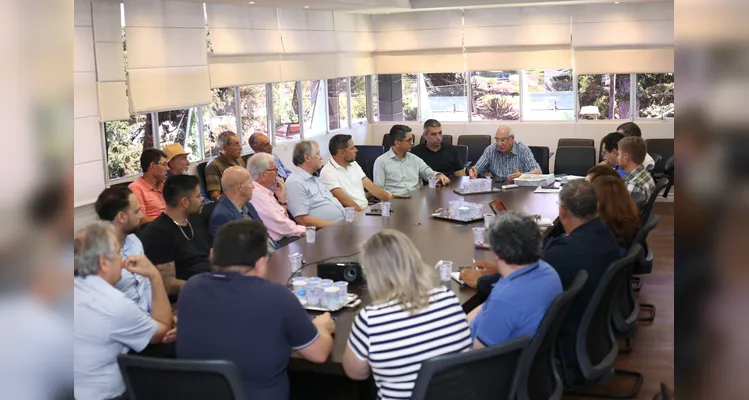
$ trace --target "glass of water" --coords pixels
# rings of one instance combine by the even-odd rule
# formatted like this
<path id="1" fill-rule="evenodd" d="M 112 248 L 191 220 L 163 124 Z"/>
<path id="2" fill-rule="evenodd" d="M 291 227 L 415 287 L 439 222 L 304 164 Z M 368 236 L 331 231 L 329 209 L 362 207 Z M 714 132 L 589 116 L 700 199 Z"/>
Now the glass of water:
<path id="1" fill-rule="evenodd" d="M 295 273 L 301 269 L 302 265 L 302 261 L 303 255 L 300 253 L 293 253 L 288 256 L 291 268 L 292 273 Z"/>
<path id="2" fill-rule="evenodd" d="M 309 243 L 314 243 L 315 241 L 316 231 L 316 227 L 312 226 L 308 226 L 307 228 L 306 226 L 306 242 Z"/>
<path id="3" fill-rule="evenodd" d="M 479 227 L 475 227 L 471 230 L 473 231 L 474 243 L 476 245 L 484 245 L 485 237 L 485 228 Z"/>
<path id="4" fill-rule="evenodd" d="M 350 223 L 353 222 L 354 217 L 355 213 L 355 208 L 353 207 L 346 207 L 344 211 L 345 213 L 345 218 L 346 222 Z"/>
<path id="5" fill-rule="evenodd" d="M 429 189 L 430 188 L 436 188 L 436 176 L 432 176 L 428 178 Z"/>
<path id="6" fill-rule="evenodd" d="M 381 203 L 381 213 L 383 217 L 389 217 L 390 215 L 390 213 L 391 203 L 386 201 Z"/>
<path id="7" fill-rule="evenodd" d="M 452 261 L 446 261 L 442 260 L 437 264 L 437 268 L 439 268 L 440 275 L 440 279 L 443 281 L 449 281 L 451 280 L 451 276 L 453 263 Z"/>
<path id="8" fill-rule="evenodd" d="M 483 215 L 484 219 L 484 223 L 485 229 L 489 230 L 493 221 L 494 215 L 495 214 L 487 213 Z"/>

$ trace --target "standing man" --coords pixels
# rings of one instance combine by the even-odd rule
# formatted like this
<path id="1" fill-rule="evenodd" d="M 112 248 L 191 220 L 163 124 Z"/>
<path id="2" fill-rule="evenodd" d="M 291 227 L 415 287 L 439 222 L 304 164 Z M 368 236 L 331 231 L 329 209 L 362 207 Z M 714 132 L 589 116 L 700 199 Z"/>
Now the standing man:
<path id="1" fill-rule="evenodd" d="M 627 173 L 624 177 L 624 181 L 630 193 L 643 193 L 645 198 L 649 198 L 655 189 L 655 182 L 643 163 L 644 163 L 647 152 L 646 142 L 640 137 L 630 136 L 623 139 L 619 142 L 619 153 L 618 158 L 619 166 Z"/>
<path id="2" fill-rule="evenodd" d="M 365 174 L 356 161 L 357 150 L 351 135 L 337 134 L 332 137 L 329 142 L 330 162 L 323 167 L 320 176 L 321 180 L 344 207 L 354 207 L 358 212 L 368 207 L 365 189 L 380 200 L 387 201 L 393 197 L 383 189 L 372 182 Z"/>
<path id="3" fill-rule="evenodd" d="M 389 134 L 393 144 L 390 150 L 376 159 L 374 165 L 374 183 L 393 195 L 403 195 L 418 189 L 420 180 L 427 180 L 431 177 L 435 177 L 438 183 L 445 185 L 449 184 L 450 179 L 442 173 L 435 172 L 420 158 L 410 153 L 414 140 L 414 136 L 410 127 L 398 124 L 392 127 Z"/>
<path id="4" fill-rule="evenodd" d="M 143 175 L 127 186 L 131 190 L 138 200 L 144 213 L 141 223 L 150 222 L 161 214 L 165 208 L 165 203 L 162 192 L 164 183 L 166 181 L 168 168 L 167 159 L 167 155 L 159 149 L 150 148 L 144 150 L 140 158 L 140 162 L 143 173 Z"/>
<path id="5" fill-rule="evenodd" d="M 296 220 L 298 224 L 306 226 L 324 227 L 332 224 L 336 221 L 344 218 L 344 208 L 338 200 L 334 197 L 321 180 L 313 174 L 322 166 L 322 159 L 318 145 L 313 141 L 305 140 L 297 143 L 293 151 L 293 163 L 299 168 L 286 180 L 286 191 L 289 211 Z"/>
<path id="6" fill-rule="evenodd" d="M 542 172 L 529 147 L 521 142 L 516 142 L 509 126 L 507 125 L 500 125 L 495 133 L 495 144 L 487 147 L 475 166 L 470 169 L 469 174 L 471 178 L 475 178 L 489 171 L 496 180 L 512 180 L 524 174 L 541 174 Z"/>
<path id="7" fill-rule="evenodd" d="M 423 133 L 426 143 L 414 146 L 411 152 L 423 160 L 432 169 L 449 177 L 454 176 L 465 176 L 465 167 L 460 161 L 457 148 L 447 143 L 442 143 L 442 136 L 443 132 L 440 122 L 434 119 L 429 119 L 424 124 Z"/>
<path id="8" fill-rule="evenodd" d="M 174 175 L 179 175 L 186 174 L 190 166 L 190 163 L 187 157 L 189 153 L 185 150 L 181 144 L 177 143 L 173 143 L 163 147 L 163 150 L 167 157 L 167 163 L 169 170 L 167 173 L 167 177 Z"/>
<path id="9" fill-rule="evenodd" d="M 281 179 L 286 180 L 292 171 L 288 169 L 278 157 L 272 153 L 273 148 L 267 135 L 259 131 L 255 131 L 249 138 L 248 143 L 252 149 L 256 154 L 263 153 L 271 154 L 273 156 L 278 175 Z"/>
<path id="10" fill-rule="evenodd" d="M 228 131 L 224 131 L 218 135 L 216 145 L 220 150 L 220 154 L 207 164 L 205 171 L 205 181 L 207 194 L 211 200 L 216 201 L 222 195 L 221 180 L 224 171 L 231 166 L 237 166 L 245 168 L 245 161 L 241 158 L 242 146 L 238 138 L 234 132 Z"/>

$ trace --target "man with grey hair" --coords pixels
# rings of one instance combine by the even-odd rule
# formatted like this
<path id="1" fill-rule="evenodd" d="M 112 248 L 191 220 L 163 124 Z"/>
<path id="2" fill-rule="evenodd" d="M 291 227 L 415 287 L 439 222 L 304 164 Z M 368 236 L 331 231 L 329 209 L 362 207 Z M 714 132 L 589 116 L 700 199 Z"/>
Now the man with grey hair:
<path id="1" fill-rule="evenodd" d="M 278 168 L 273 155 L 266 153 L 258 153 L 248 160 L 247 168 L 251 175 L 254 188 L 253 195 L 250 201 L 268 230 L 269 236 L 281 247 L 297 239 L 305 234 L 305 227 L 296 223 L 289 218 L 287 210 L 286 183 L 278 176 Z"/>
<path id="2" fill-rule="evenodd" d="M 174 341 L 177 332 L 172 329 L 173 320 L 170 305 L 160 273 L 144 255 L 134 255 L 122 260 L 120 246 L 111 223 L 98 220 L 75 234 L 74 255 L 74 344 L 75 348 L 74 371 L 74 382 L 75 398 L 81 400 L 109 399 L 123 395 L 125 386 L 117 364 L 117 356 L 132 350 L 140 353 L 148 344 Z M 121 279 L 121 272 L 123 268 L 132 273 L 148 278 L 151 283 L 153 300 L 150 316 L 113 286 Z"/>
<path id="3" fill-rule="evenodd" d="M 248 143 L 249 145 L 255 153 L 251 158 L 259 154 L 269 154 L 273 157 L 278 176 L 285 181 L 292 172 L 292 171 L 288 169 L 278 157 L 272 153 L 273 147 L 268 136 L 261 131 L 257 130 L 248 138 Z"/>
<path id="4" fill-rule="evenodd" d="M 331 193 L 322 181 L 315 174 L 322 166 L 323 161 L 318 144 L 313 141 L 305 140 L 297 143 L 294 147 L 292 161 L 298 169 L 286 180 L 286 192 L 288 200 L 288 209 L 298 224 L 306 226 L 324 227 L 332 224 L 336 221 L 344 218 L 344 208 L 340 203 Z"/>
<path id="5" fill-rule="evenodd" d="M 468 316 L 474 343 L 474 349 L 498 344 L 525 335 L 534 336 L 549 306 L 558 295 L 562 293 L 562 285 L 556 271 L 546 262 L 540 259 L 542 242 L 540 229 L 532 217 L 508 212 L 498 216 L 489 228 L 488 236 L 496 270 L 501 277 L 493 287 L 486 302 L 474 309 Z"/>
<path id="6" fill-rule="evenodd" d="M 245 163 L 241 156 L 242 150 L 242 146 L 236 134 L 231 131 L 224 131 L 218 135 L 216 142 L 216 146 L 219 150 L 219 155 L 208 163 L 205 169 L 205 183 L 207 194 L 211 200 L 216 201 L 222 195 L 221 178 L 224 171 L 231 166 L 245 167 Z"/>
<path id="7" fill-rule="evenodd" d="M 495 134 L 495 144 L 488 146 L 482 155 L 473 167 L 469 171 L 470 178 L 476 178 L 480 175 L 490 172 L 495 179 L 499 180 L 514 179 L 524 174 L 541 174 L 541 170 L 539 165 L 528 146 L 521 142 L 516 142 L 509 126 L 504 124 L 499 126 Z"/>

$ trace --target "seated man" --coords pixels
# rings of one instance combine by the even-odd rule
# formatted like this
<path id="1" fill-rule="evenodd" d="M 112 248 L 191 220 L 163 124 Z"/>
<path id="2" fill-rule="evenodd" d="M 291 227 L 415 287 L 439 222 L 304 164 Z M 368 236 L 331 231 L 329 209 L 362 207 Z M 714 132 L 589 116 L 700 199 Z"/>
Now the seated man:
<path id="1" fill-rule="evenodd" d="M 465 166 L 460 161 L 457 148 L 447 143 L 442 143 L 442 128 L 440 122 L 434 119 L 429 119 L 424 124 L 423 133 L 426 143 L 414 146 L 411 152 L 423 160 L 432 169 L 449 177 L 454 176 L 465 176 Z"/>
<path id="2" fill-rule="evenodd" d="M 144 215 L 141 221 L 143 223 L 151 221 L 160 215 L 165 209 L 165 202 L 162 194 L 164 183 L 167 178 L 168 167 L 166 154 L 162 151 L 154 148 L 150 148 L 144 150 L 140 158 L 140 162 L 143 173 L 143 175 L 128 185 L 128 187 L 137 198 L 143 211 Z"/>
<path id="3" fill-rule="evenodd" d="M 300 237 L 305 235 L 305 227 L 296 223 L 289 218 L 287 210 L 286 184 L 277 174 L 277 169 L 274 158 L 270 153 L 257 153 L 248 160 L 247 168 L 251 176 L 254 189 L 250 202 L 253 206 L 266 227 L 270 238 L 276 242 L 278 247 L 282 247 Z"/>
<path id="4" fill-rule="evenodd" d="M 286 180 L 286 190 L 289 211 L 296 220 L 298 224 L 306 226 L 324 227 L 332 224 L 336 221 L 344 218 L 344 208 L 317 176 L 313 175 L 322 165 L 322 158 L 316 142 L 307 140 L 296 143 L 293 152 L 293 162 L 299 169 Z"/>
<path id="5" fill-rule="evenodd" d="M 261 220 L 255 208 L 250 202 L 253 195 L 253 182 L 250 174 L 246 169 L 239 167 L 230 167 L 224 171 L 222 178 L 222 186 L 224 189 L 224 194 L 219 200 L 212 213 L 209 225 L 209 231 L 212 238 L 214 238 L 217 231 L 220 227 L 234 220 L 252 219 L 260 222 Z M 268 240 L 269 252 L 273 252 L 276 245 L 272 240 Z"/>
<path id="6" fill-rule="evenodd" d="M 210 250 L 209 234 L 205 225 L 199 214 L 202 208 L 202 201 L 197 177 L 190 175 L 175 175 L 168 179 L 164 186 L 164 195 L 167 206 L 165 211 L 149 225 L 141 235 L 146 255 L 156 266 L 162 274 L 169 295 L 177 295 L 187 279 L 196 274 L 211 270 L 208 258 Z"/>
<path id="7" fill-rule="evenodd" d="M 207 164 L 205 170 L 205 182 L 207 194 L 211 200 L 217 201 L 222 193 L 221 182 L 221 178 L 224 171 L 231 166 L 245 167 L 245 163 L 241 156 L 242 150 L 242 146 L 238 138 L 234 132 L 228 131 L 224 131 L 218 135 L 216 142 L 216 146 L 220 151 L 219 155 Z"/>
<path id="8" fill-rule="evenodd" d="M 624 181 L 630 193 L 643 193 L 645 198 L 649 198 L 655 189 L 655 182 L 643 163 L 647 152 L 646 144 L 642 138 L 634 136 L 630 136 L 622 139 L 619 143 L 619 153 L 618 160 L 620 167 L 627 173 L 624 177 Z"/>
<path id="9" fill-rule="evenodd" d="M 494 179 L 501 180 L 512 180 L 524 174 L 540 174 L 542 172 L 529 147 L 521 142 L 516 142 L 509 126 L 507 125 L 500 125 L 495 134 L 495 144 L 487 147 L 482 155 L 476 163 L 477 164 L 468 171 L 471 178 L 482 176 L 487 172 L 491 172 Z"/>
<path id="10" fill-rule="evenodd" d="M 265 244 L 268 238 L 265 227 L 258 221 L 232 221 L 219 229 L 216 235 L 212 252 L 213 271 L 196 276 L 187 282 L 180 297 L 178 308 L 179 325 L 177 345 L 177 354 L 180 359 L 214 360 L 219 359 L 232 361 L 237 367 L 243 382 L 247 399 L 289 399 L 289 385 L 287 369 L 292 351 L 298 351 L 308 362 L 321 363 L 326 361 L 333 347 L 334 324 L 328 312 L 311 319 L 295 295 L 284 286 L 266 280 L 269 256 Z"/>
<path id="11" fill-rule="evenodd" d="M 190 166 L 190 163 L 187 157 L 189 153 L 178 143 L 173 143 L 163 147 L 163 150 L 167 157 L 167 163 L 169 170 L 167 173 L 167 178 L 173 175 L 179 175 L 186 174 Z"/>
<path id="12" fill-rule="evenodd" d="M 468 317 L 474 342 L 474 349 L 493 345 L 525 335 L 534 336 L 549 306 L 562 291 L 562 286 L 558 274 L 547 262 L 540 260 L 541 244 L 541 233 L 535 221 L 530 217 L 508 212 L 497 216 L 488 233 L 497 271 L 501 277 L 493 287 L 487 300 L 471 312 Z"/>
<path id="13" fill-rule="evenodd" d="M 442 185 L 447 185 L 450 181 L 448 177 L 431 169 L 423 160 L 410 152 L 414 142 L 414 136 L 408 126 L 402 125 L 394 125 L 389 132 L 392 143 L 391 149 L 375 160 L 373 171 L 374 183 L 393 195 L 403 195 L 418 189 L 421 180 L 427 180 L 433 177 Z"/>
<path id="14" fill-rule="evenodd" d="M 626 137 L 635 136 L 641 138 L 642 136 L 641 130 L 638 125 L 633 122 L 626 122 L 617 127 L 617 132 L 621 133 Z M 642 164 L 647 168 L 647 169 L 655 165 L 654 159 L 646 152 L 645 158 Z"/>
<path id="15" fill-rule="evenodd" d="M 102 220 L 91 224 L 76 234 L 74 248 L 74 345 L 75 349 L 74 366 L 74 397 L 79 400 L 94 400 L 109 399 L 123 395 L 126 389 L 117 362 L 118 356 L 131 350 L 140 352 L 150 343 L 158 343 L 174 340 L 175 332 L 171 329 L 173 324 L 171 309 L 159 272 L 143 255 L 134 255 L 122 260 L 119 241 L 111 224 Z M 152 283 L 153 307 L 150 316 L 113 286 L 121 279 L 122 270 L 147 278 Z"/>
<path id="16" fill-rule="evenodd" d="M 337 134 L 332 137 L 329 142 L 330 162 L 323 167 L 320 176 L 321 180 L 344 207 L 354 207 L 358 212 L 369 206 L 365 192 L 365 189 L 380 200 L 385 201 L 392 199 L 391 195 L 375 184 L 367 177 L 356 161 L 357 150 L 351 135 Z"/>
<path id="17" fill-rule="evenodd" d="M 268 136 L 260 131 L 255 131 L 249 138 L 248 143 L 256 155 L 262 153 L 264 153 L 272 155 L 277 171 L 278 176 L 285 181 L 292 172 L 292 171 L 288 169 L 278 157 L 272 153 L 273 147 Z"/>
<path id="18" fill-rule="evenodd" d="M 619 149 L 618 144 L 621 139 L 625 136 L 618 132 L 611 132 L 602 138 L 602 152 L 603 160 L 600 164 L 609 166 L 615 169 L 622 178 L 626 173 L 619 167 L 618 162 Z"/>
<path id="19" fill-rule="evenodd" d="M 104 190 L 99 196 L 95 204 L 95 210 L 100 219 L 112 223 L 117 240 L 122 244 L 120 252 L 122 258 L 126 259 L 130 256 L 143 255 L 144 251 L 142 243 L 135 233 L 139 227 L 142 216 L 141 206 L 134 194 L 127 188 L 120 186 L 113 186 Z M 146 313 L 150 313 L 152 306 L 152 292 L 150 280 L 145 276 L 134 274 L 124 268 L 121 272 L 121 278 L 114 287 L 124 293 L 126 297 L 135 302 L 138 307 Z"/>

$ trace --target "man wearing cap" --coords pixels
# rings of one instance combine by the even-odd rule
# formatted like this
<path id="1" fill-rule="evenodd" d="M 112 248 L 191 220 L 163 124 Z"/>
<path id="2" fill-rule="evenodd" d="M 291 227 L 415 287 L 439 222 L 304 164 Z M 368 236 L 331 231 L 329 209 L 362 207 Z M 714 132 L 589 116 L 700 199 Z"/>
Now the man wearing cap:
<path id="1" fill-rule="evenodd" d="M 173 143 L 162 147 L 167 156 L 167 162 L 169 169 L 167 173 L 167 178 L 173 175 L 179 175 L 186 174 L 189 167 L 190 163 L 187 157 L 189 153 L 185 150 L 181 144 L 177 143 Z"/>

